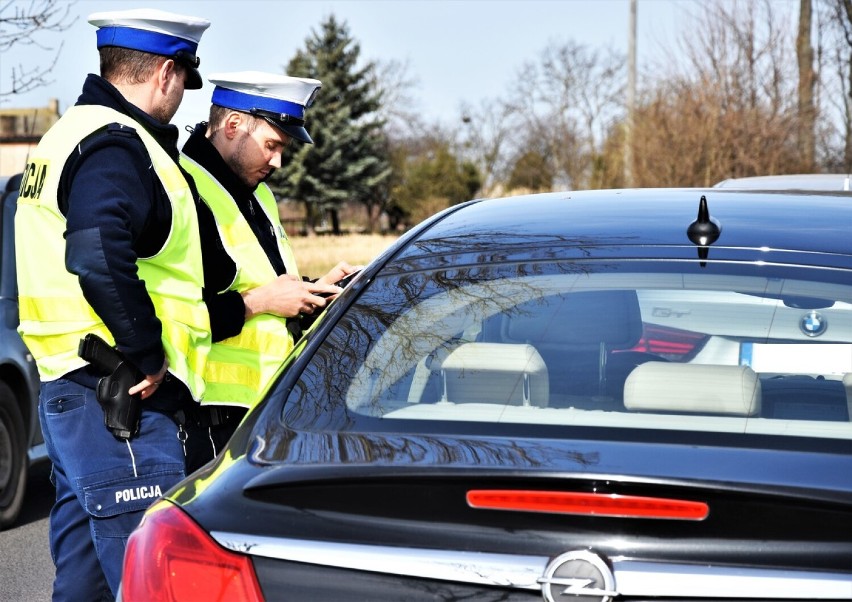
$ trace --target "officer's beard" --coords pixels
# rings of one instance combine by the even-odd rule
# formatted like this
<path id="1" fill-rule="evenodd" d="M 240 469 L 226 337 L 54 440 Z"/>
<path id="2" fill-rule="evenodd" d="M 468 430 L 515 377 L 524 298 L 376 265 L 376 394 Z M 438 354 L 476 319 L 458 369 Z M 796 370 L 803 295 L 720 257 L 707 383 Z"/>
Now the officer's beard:
<path id="1" fill-rule="evenodd" d="M 236 145 L 235 150 L 231 155 L 229 165 L 234 173 L 242 183 L 252 190 L 256 189 L 259 184 L 268 180 L 276 169 L 270 167 L 266 176 L 262 176 L 259 169 L 246 158 L 258 152 L 256 148 L 248 149 L 249 143 L 256 146 L 256 142 L 250 135 L 243 133 Z M 269 167 L 267 164 L 263 167 Z"/>

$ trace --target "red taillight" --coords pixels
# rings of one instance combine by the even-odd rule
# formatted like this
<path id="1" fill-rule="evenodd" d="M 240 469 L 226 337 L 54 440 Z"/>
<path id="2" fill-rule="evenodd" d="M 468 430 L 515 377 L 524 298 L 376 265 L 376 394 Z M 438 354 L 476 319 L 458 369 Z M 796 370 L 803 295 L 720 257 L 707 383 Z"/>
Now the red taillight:
<path id="1" fill-rule="evenodd" d="M 222 548 L 181 509 L 167 501 L 161 501 L 152 506 L 146 513 L 140 525 L 130 537 L 125 554 L 121 596 L 125 602 L 181 602 L 185 601 L 226 602 L 262 602 L 263 596 L 249 557 Z"/>
<path id="2" fill-rule="evenodd" d="M 557 513 L 615 517 L 693 520 L 703 520 L 709 515 L 709 508 L 706 503 L 671 499 L 596 493 L 495 490 L 472 490 L 467 493 L 467 502 L 472 508 Z"/>
<path id="3" fill-rule="evenodd" d="M 687 361 L 699 352 L 704 346 L 710 337 L 705 334 L 669 327 L 645 323 L 643 334 L 637 345 L 629 350 L 656 354 L 675 361 Z"/>

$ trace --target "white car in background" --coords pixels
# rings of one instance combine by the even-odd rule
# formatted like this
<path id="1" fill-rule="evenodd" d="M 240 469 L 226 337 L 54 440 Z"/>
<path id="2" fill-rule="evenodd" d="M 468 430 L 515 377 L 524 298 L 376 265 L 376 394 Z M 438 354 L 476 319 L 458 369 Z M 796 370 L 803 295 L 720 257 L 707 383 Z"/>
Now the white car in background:
<path id="1" fill-rule="evenodd" d="M 727 179 L 715 184 L 713 188 L 724 188 L 750 190 L 796 190 L 819 191 L 852 191 L 852 174 L 800 174 L 770 175 L 736 178 Z"/>

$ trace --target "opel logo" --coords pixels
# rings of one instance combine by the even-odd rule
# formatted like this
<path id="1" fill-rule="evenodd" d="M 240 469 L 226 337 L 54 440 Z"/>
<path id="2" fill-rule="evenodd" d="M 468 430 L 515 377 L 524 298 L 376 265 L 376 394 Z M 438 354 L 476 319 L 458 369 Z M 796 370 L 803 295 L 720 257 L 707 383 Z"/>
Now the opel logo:
<path id="1" fill-rule="evenodd" d="M 799 325 L 800 329 L 806 336 L 813 337 L 817 337 L 825 333 L 828 327 L 828 320 L 817 311 L 811 311 L 800 318 Z"/>
<path id="2" fill-rule="evenodd" d="M 618 594 L 615 590 L 614 576 L 608 565 L 599 555 L 586 551 L 573 551 L 558 556 L 549 563 L 544 574 L 538 581 L 542 587 L 543 598 L 547 602 L 608 602 Z"/>

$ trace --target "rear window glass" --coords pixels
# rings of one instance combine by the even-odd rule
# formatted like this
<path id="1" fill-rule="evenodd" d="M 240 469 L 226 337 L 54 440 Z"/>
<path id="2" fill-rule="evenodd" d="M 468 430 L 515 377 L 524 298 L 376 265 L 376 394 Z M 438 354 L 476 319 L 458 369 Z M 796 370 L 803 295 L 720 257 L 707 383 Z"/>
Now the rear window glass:
<path id="1" fill-rule="evenodd" d="M 342 318 L 300 376 L 285 405 L 285 418 L 292 427 L 313 430 L 433 430 L 438 425 L 476 425 L 476 432 L 516 425 L 646 429 L 852 439 L 852 288 L 849 275 L 837 270 L 744 264 L 678 262 L 576 261 L 572 262 L 495 264 L 408 273 L 376 279 Z"/>

